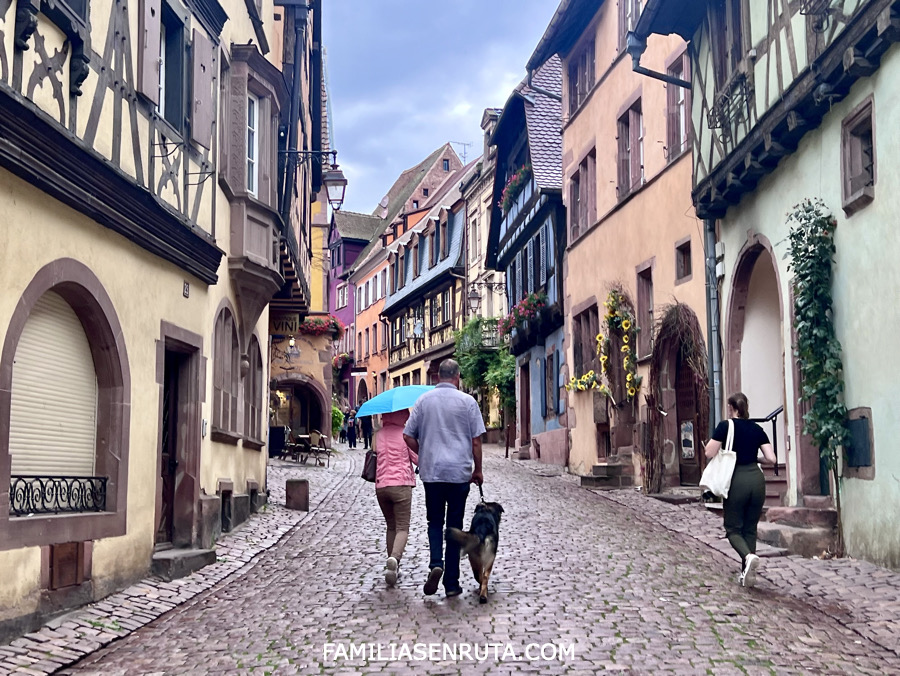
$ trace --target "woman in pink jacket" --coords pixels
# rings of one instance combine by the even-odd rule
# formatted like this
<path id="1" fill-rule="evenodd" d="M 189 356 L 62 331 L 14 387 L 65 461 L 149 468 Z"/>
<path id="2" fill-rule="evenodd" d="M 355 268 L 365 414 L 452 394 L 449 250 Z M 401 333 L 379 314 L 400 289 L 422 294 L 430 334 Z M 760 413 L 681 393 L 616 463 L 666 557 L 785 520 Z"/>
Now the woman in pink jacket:
<path id="1" fill-rule="evenodd" d="M 376 496 L 387 524 L 387 549 L 388 557 L 385 569 L 385 580 L 387 584 L 393 586 L 399 578 L 399 566 L 408 538 L 412 498 L 412 489 L 415 485 L 415 477 L 412 463 L 418 464 L 418 457 L 406 444 L 403 438 L 403 430 L 409 415 L 408 410 L 382 414 L 382 428 L 376 433 L 374 446 L 377 454 L 376 487 Z"/>

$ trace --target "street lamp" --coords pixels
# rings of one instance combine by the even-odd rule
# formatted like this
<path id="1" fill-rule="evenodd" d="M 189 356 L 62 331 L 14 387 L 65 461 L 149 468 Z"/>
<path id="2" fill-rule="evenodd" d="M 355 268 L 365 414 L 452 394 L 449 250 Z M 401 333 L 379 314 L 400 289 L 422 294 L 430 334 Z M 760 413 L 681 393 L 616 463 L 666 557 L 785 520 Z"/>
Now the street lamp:
<path id="1" fill-rule="evenodd" d="M 334 210 L 340 210 L 344 199 L 346 187 L 348 182 L 345 176 L 337 164 L 337 150 L 326 151 L 298 150 L 282 150 L 282 154 L 287 155 L 296 161 L 297 166 L 301 166 L 309 161 L 317 162 L 321 165 L 328 160 L 331 168 L 323 174 L 322 181 L 327 193 L 329 203 Z"/>
<path id="2" fill-rule="evenodd" d="M 478 313 L 482 300 L 481 295 L 475 290 L 474 283 L 467 296 L 468 303 L 470 310 L 473 315 Z"/>
<path id="3" fill-rule="evenodd" d="M 326 189 L 328 200 L 332 208 L 336 211 L 340 209 L 344 200 L 345 192 L 348 181 L 336 163 L 324 174 L 322 181 Z M 335 153 L 335 162 L 336 160 L 336 150 Z"/>

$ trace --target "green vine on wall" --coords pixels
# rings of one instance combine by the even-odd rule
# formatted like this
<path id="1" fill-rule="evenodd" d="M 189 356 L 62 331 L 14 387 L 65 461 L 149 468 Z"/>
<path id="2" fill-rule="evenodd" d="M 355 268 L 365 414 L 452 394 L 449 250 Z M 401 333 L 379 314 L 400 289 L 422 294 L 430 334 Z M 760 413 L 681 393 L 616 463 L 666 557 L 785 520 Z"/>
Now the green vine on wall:
<path id="1" fill-rule="evenodd" d="M 807 200 L 795 206 L 787 218 L 790 226 L 788 271 L 793 271 L 794 311 L 797 340 L 796 356 L 801 379 L 800 400 L 810 404 L 808 412 L 804 416 L 804 432 L 812 437 L 826 466 L 831 471 L 835 486 L 835 503 L 838 513 L 838 554 L 842 548 L 841 514 L 838 451 L 848 443 L 847 414 L 843 396 L 844 388 L 841 346 L 836 336 L 833 323 L 832 266 L 835 253 L 834 236 L 837 221 L 820 199 Z"/>

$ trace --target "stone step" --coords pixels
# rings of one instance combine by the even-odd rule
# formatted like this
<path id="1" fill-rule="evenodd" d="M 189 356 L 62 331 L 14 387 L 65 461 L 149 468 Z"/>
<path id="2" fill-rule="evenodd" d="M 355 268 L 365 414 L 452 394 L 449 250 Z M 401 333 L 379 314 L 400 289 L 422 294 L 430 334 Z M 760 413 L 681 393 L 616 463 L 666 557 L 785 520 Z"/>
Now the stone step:
<path id="1" fill-rule="evenodd" d="M 818 509 L 806 507 L 770 507 L 764 510 L 763 519 L 768 522 L 798 527 L 819 527 L 833 529 L 837 524 L 837 512 L 833 509 Z"/>
<path id="2" fill-rule="evenodd" d="M 216 561 L 216 549 L 169 549 L 154 553 L 152 559 L 151 572 L 167 581 L 184 577 Z"/>
<path id="3" fill-rule="evenodd" d="M 605 462 L 603 463 L 599 463 L 592 466 L 592 476 L 597 477 L 616 477 L 621 476 L 625 473 L 626 467 L 624 464 L 616 462 Z"/>
<path id="4" fill-rule="evenodd" d="M 818 495 L 802 495 L 803 506 L 814 509 L 834 509 L 834 502 L 832 496 L 828 495 L 824 496 Z"/>
<path id="5" fill-rule="evenodd" d="M 808 527 L 804 528 L 762 521 L 758 525 L 758 539 L 762 542 L 778 547 L 786 549 L 792 553 L 807 557 L 819 556 L 829 550 L 833 551 L 834 545 L 834 528 Z"/>
<path id="6" fill-rule="evenodd" d="M 581 487 L 594 489 L 598 488 L 603 489 L 616 489 L 626 487 L 632 487 L 634 484 L 633 477 L 624 475 L 618 476 L 579 476 Z"/>

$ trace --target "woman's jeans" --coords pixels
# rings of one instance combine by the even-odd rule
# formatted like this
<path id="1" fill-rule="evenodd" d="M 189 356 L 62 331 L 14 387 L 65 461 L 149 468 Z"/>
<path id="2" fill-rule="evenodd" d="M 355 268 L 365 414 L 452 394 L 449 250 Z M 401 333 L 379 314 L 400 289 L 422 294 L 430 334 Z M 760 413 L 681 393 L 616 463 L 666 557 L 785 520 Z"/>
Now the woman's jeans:
<path id="1" fill-rule="evenodd" d="M 736 465 L 732 479 L 728 496 L 724 501 L 724 525 L 729 542 L 741 557 L 742 565 L 748 554 L 756 552 L 757 536 L 757 527 L 766 498 L 765 478 L 759 466 L 755 463 L 748 465 Z"/>
<path id="2" fill-rule="evenodd" d="M 376 496 L 387 525 L 387 552 L 389 557 L 394 557 L 399 562 L 403 555 L 408 539 L 411 512 L 412 492 L 412 486 L 390 486 L 376 489 Z"/>

